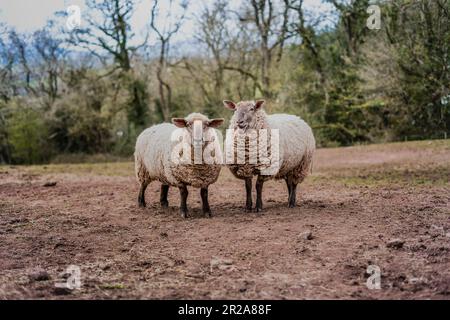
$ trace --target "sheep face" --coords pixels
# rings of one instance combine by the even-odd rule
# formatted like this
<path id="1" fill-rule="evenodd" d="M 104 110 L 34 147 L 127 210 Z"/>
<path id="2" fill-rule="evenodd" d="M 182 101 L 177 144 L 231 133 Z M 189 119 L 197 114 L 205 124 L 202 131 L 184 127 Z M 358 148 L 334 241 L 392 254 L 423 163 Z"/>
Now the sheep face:
<path id="1" fill-rule="evenodd" d="M 185 118 L 173 118 L 172 123 L 179 128 L 183 128 L 187 130 L 191 138 L 192 136 L 192 141 L 191 141 L 193 145 L 206 144 L 204 143 L 210 140 L 208 139 L 211 135 L 210 128 L 218 128 L 224 121 L 224 119 L 209 119 L 205 116 L 201 114 L 192 114 Z"/>
<path id="2" fill-rule="evenodd" d="M 183 142 L 183 150 L 180 150 L 179 157 L 187 156 L 184 160 L 188 163 L 192 161 L 195 164 L 201 164 L 205 161 L 209 165 L 211 161 L 204 159 L 205 152 L 208 151 L 208 157 L 215 157 L 217 152 L 218 156 L 220 153 L 216 150 L 219 145 L 218 138 L 214 128 L 218 127 L 223 123 L 224 119 L 208 119 L 205 115 L 194 113 L 185 118 L 173 118 L 172 123 L 179 128 L 183 129 L 184 133 L 178 133 L 183 137 L 181 141 Z"/>
<path id="3" fill-rule="evenodd" d="M 264 100 L 252 101 L 242 101 L 236 104 L 234 102 L 225 100 L 223 102 L 225 107 L 235 112 L 235 128 L 232 128 L 238 130 L 245 132 L 249 129 L 254 129 L 256 126 L 256 114 L 262 107 L 265 101 Z"/>

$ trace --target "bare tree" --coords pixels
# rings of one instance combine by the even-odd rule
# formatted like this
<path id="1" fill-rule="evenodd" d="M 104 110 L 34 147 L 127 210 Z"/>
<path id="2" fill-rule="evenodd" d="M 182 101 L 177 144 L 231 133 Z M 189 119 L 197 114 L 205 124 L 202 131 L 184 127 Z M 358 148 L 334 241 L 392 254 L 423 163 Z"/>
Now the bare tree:
<path id="1" fill-rule="evenodd" d="M 316 33 L 314 27 L 322 20 L 320 19 L 309 24 L 306 20 L 303 5 L 305 0 L 284 0 L 285 4 L 285 7 L 294 12 L 294 18 L 289 25 L 290 29 L 286 32 L 294 33 L 301 37 L 302 42 L 305 48 L 311 53 L 313 65 L 319 75 L 319 79 L 325 98 L 325 108 L 329 104 L 328 81 L 323 60 L 320 54 L 321 47 L 318 43 Z"/>
<path id="2" fill-rule="evenodd" d="M 179 16 L 174 17 L 170 9 L 164 19 L 166 26 L 164 27 L 158 25 L 159 4 L 159 0 L 154 0 L 151 11 L 150 24 L 151 29 L 156 33 L 160 48 L 156 75 L 158 80 L 159 96 L 159 101 L 162 114 L 165 121 L 169 120 L 172 107 L 172 89 L 169 83 L 166 79 L 166 75 L 169 55 L 170 42 L 172 38 L 179 30 L 185 18 L 185 14 L 183 13 Z M 182 10 L 186 11 L 188 5 L 188 1 L 182 1 L 180 4 Z M 173 4 L 173 0 L 169 0 L 171 5 Z"/>
<path id="3" fill-rule="evenodd" d="M 114 62 L 109 71 L 99 77 L 104 77 L 113 74 L 116 70 L 120 72 L 116 86 L 117 91 L 125 86 L 130 95 L 129 102 L 121 105 L 127 109 L 128 122 L 138 126 L 144 126 L 146 122 L 145 116 L 147 107 L 145 99 L 146 95 L 144 87 L 134 71 L 132 67 L 132 58 L 139 49 L 147 45 L 148 34 L 140 45 L 130 45 L 135 35 L 132 30 L 131 25 L 131 21 L 135 8 L 136 1 L 130 0 L 109 0 L 100 2 L 95 0 L 87 0 L 87 5 L 90 11 L 86 18 L 87 28 L 75 29 L 71 33 L 70 41 L 74 44 L 85 48 L 104 63 L 105 67 L 110 67 L 109 61 L 112 56 Z"/>
<path id="4" fill-rule="evenodd" d="M 250 21 L 255 24 L 259 40 L 260 53 L 261 57 L 260 68 L 261 80 L 263 87 L 263 94 L 269 97 L 273 95 L 270 88 L 271 82 L 271 77 L 270 73 L 275 53 L 278 49 L 277 60 L 281 59 L 282 52 L 286 40 L 292 36 L 287 31 L 289 20 L 288 8 L 285 3 L 281 4 L 272 0 L 248 0 L 250 3 L 250 10 L 247 11 L 245 16 L 240 18 L 244 23 Z M 281 11 L 278 7 L 282 7 Z"/>
<path id="5" fill-rule="evenodd" d="M 134 11 L 134 1 L 130 0 L 111 0 L 100 2 L 93 0 L 88 0 L 87 3 L 90 13 L 86 18 L 87 24 L 87 28 L 76 28 L 71 33 L 70 42 L 74 44 L 85 48 L 104 61 L 104 54 L 112 56 L 116 64 L 116 69 L 118 68 L 128 72 L 131 68 L 131 57 L 137 49 L 146 44 L 146 39 L 140 46 L 134 46 L 130 45 L 130 40 L 134 37 L 134 33 L 131 31 L 130 20 Z"/>
<path id="6" fill-rule="evenodd" d="M 27 93 L 31 94 L 36 95 L 37 93 L 35 89 L 31 84 L 32 71 L 30 66 L 29 57 L 29 44 L 24 35 L 19 34 L 15 31 L 11 31 L 9 34 L 9 40 L 11 44 L 13 55 L 15 55 L 15 60 L 20 64 L 21 68 L 21 73 L 23 73 L 24 80 L 24 84 L 23 86 L 27 92 Z"/>
<path id="7" fill-rule="evenodd" d="M 353 58 L 357 56 L 361 42 L 362 43 L 367 32 L 366 23 L 367 16 L 366 11 L 370 4 L 370 0 L 356 0 L 352 1 L 340 0 L 326 0 L 334 6 L 339 13 L 341 25 L 337 27 L 342 29 L 344 44 L 348 57 Z"/>
<path id="8" fill-rule="evenodd" d="M 7 45 L 3 39 L 3 35 L 7 35 L 7 29 L 4 24 L 0 23 L 0 97 L 5 104 L 10 100 L 11 93 L 12 73 L 12 68 L 14 61 L 14 55 L 12 55 Z M 11 149 L 9 143 L 9 135 L 7 129 L 7 112 L 6 108 L 2 108 L 2 104 L 0 104 L 0 163 L 10 163 L 11 159 Z"/>
<path id="9" fill-rule="evenodd" d="M 8 102 L 10 97 L 17 94 L 16 82 L 14 78 L 13 67 L 17 60 L 17 56 L 14 51 L 10 41 L 4 40 L 2 36 L 8 33 L 6 27 L 1 28 L 0 40 L 0 96 L 4 102 Z"/>
<path id="10" fill-rule="evenodd" d="M 205 7 L 196 18 L 197 29 L 196 38 L 201 48 L 206 48 L 205 53 L 195 58 L 184 58 L 181 66 L 187 70 L 190 76 L 201 90 L 204 101 L 204 106 L 210 113 L 215 114 L 219 113 L 217 106 L 221 106 L 223 98 L 236 90 L 239 98 L 244 99 L 251 95 L 255 95 L 256 91 L 262 92 L 262 87 L 258 77 L 255 72 L 254 50 L 255 46 L 254 39 L 250 36 L 251 32 L 244 28 L 234 27 L 241 22 L 232 14 L 228 1 L 222 0 L 217 0 L 210 5 Z M 231 77 L 232 81 L 226 81 Z"/>
<path id="11" fill-rule="evenodd" d="M 205 7 L 200 17 L 197 18 L 197 23 L 199 28 L 199 32 L 196 37 L 199 42 L 203 44 L 208 48 L 214 62 L 214 68 L 211 73 L 213 78 L 214 87 L 214 91 L 212 95 L 205 92 L 210 104 L 218 101 L 212 101 L 220 98 L 224 82 L 224 74 L 225 66 L 229 63 L 230 57 L 230 49 L 233 40 L 230 31 L 227 27 L 228 18 L 227 9 L 227 2 L 220 0 L 213 4 L 212 9 Z"/>
<path id="12" fill-rule="evenodd" d="M 36 51 L 39 63 L 37 65 L 40 82 L 40 89 L 48 98 L 48 103 L 51 105 L 57 97 L 59 92 L 59 86 L 58 84 L 63 60 L 67 51 L 62 47 L 63 40 L 51 35 L 48 29 L 45 28 L 37 31 L 33 35 L 33 49 Z"/>

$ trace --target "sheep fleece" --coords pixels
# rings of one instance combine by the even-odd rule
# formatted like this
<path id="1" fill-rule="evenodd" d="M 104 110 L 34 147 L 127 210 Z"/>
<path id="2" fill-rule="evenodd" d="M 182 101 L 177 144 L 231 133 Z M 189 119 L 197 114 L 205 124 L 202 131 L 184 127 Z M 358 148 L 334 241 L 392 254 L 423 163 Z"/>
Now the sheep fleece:
<path id="1" fill-rule="evenodd" d="M 176 164 L 171 159 L 171 153 L 174 148 L 179 142 L 175 141 L 171 141 L 171 135 L 177 128 L 174 124 L 165 123 L 153 126 L 143 131 L 139 136 L 136 143 L 135 160 L 135 170 L 137 179 L 140 183 L 145 182 L 149 183 L 157 180 L 164 184 L 174 186 L 180 186 L 184 184 L 198 188 L 204 188 L 217 181 L 221 167 L 219 164 Z"/>
<path id="2" fill-rule="evenodd" d="M 285 114 L 275 114 L 267 116 L 263 110 L 257 113 L 257 129 L 279 129 L 279 170 L 274 176 L 263 176 L 270 180 L 270 178 L 279 179 L 285 178 L 291 173 L 295 183 L 301 183 L 312 170 L 313 160 L 313 156 L 315 149 L 315 139 L 312 130 L 306 122 L 297 116 Z M 237 178 L 244 179 L 259 174 L 262 165 L 254 165 L 246 163 L 241 165 L 237 164 L 229 165 L 230 170 Z M 233 118 L 229 128 L 233 126 Z"/>

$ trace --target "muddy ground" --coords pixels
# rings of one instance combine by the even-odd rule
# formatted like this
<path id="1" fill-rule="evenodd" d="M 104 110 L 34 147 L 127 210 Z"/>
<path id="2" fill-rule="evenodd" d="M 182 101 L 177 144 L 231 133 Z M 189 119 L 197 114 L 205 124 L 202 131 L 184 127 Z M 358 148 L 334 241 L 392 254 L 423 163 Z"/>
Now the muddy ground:
<path id="1" fill-rule="evenodd" d="M 450 299 L 450 141 L 436 141 L 318 150 L 314 172 L 298 189 L 298 208 L 287 209 L 287 192 L 284 182 L 267 182 L 264 191 L 264 213 L 244 213 L 244 184 L 230 175 L 227 169 L 222 170 L 220 180 L 210 188 L 210 200 L 214 216 L 210 219 L 202 217 L 199 191 L 190 188 L 189 201 L 191 218 L 183 221 L 178 212 L 178 191 L 173 189 L 169 193 L 170 208 L 163 210 L 158 204 L 159 184 L 153 183 L 147 190 L 147 209 L 138 209 L 136 201 L 138 187 L 133 176 L 133 163 L 0 167 L 0 299 L 25 299 L 32 298 L 55 299 L 167 298 L 226 299 L 401 299 Z M 64 272 L 69 265 L 79 266 L 81 271 L 81 289 L 72 291 L 55 288 L 55 284 L 64 281 Z M 381 289 L 367 289 L 368 265 L 377 265 L 381 271 Z"/>

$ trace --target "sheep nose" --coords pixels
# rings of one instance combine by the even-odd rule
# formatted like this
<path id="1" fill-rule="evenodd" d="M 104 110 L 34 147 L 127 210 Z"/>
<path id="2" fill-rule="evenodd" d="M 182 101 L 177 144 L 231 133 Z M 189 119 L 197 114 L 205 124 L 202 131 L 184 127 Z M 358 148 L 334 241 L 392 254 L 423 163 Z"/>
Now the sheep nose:
<path id="1" fill-rule="evenodd" d="M 239 120 L 238 122 L 238 126 L 241 128 L 245 127 L 246 123 L 244 120 Z"/>
<path id="2" fill-rule="evenodd" d="M 193 143 L 194 147 L 201 147 L 203 144 L 203 139 L 193 139 Z"/>

